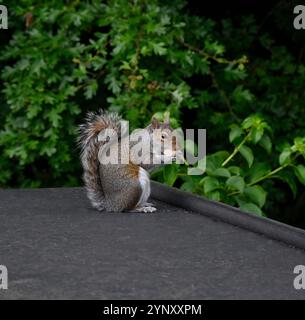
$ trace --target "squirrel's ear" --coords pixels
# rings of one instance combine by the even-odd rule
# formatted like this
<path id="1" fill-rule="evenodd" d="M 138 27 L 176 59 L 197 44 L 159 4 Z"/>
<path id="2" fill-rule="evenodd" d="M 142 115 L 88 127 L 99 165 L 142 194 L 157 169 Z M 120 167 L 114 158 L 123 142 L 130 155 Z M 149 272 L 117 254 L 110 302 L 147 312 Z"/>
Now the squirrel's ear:
<path id="1" fill-rule="evenodd" d="M 169 113 L 165 113 L 164 122 L 164 127 L 169 128 L 170 126 L 170 120 Z"/>
<path id="2" fill-rule="evenodd" d="M 153 116 L 151 124 L 153 129 L 157 129 L 160 128 L 160 124 L 156 118 L 154 117 Z"/>

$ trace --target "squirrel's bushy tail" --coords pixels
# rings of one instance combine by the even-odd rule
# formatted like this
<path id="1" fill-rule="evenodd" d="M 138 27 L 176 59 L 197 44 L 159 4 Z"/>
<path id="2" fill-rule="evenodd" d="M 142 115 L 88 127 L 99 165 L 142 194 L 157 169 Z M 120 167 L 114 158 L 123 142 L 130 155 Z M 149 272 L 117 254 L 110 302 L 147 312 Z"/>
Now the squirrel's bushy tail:
<path id="1" fill-rule="evenodd" d="M 102 141 L 98 141 L 98 136 L 101 131 L 109 128 L 114 130 L 119 136 L 120 130 L 120 123 L 121 119 L 118 114 L 100 110 L 98 113 L 88 112 L 85 123 L 79 126 L 79 132 L 78 143 L 81 148 L 81 162 L 83 167 L 84 173 L 83 177 L 87 191 L 87 194 L 93 206 L 100 211 L 104 210 L 105 206 L 105 199 L 99 175 L 99 166 L 98 153 L 100 148 L 106 142 Z"/>

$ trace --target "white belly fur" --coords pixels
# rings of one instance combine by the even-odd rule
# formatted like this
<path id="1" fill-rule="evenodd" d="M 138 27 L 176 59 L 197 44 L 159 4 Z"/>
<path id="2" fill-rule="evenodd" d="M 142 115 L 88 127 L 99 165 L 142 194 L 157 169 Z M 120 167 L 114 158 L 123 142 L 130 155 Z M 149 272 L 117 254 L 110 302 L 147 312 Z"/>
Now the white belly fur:
<path id="1" fill-rule="evenodd" d="M 137 206 L 141 205 L 147 202 L 148 199 L 150 195 L 150 180 L 149 175 L 147 171 L 141 167 L 140 166 L 139 175 L 139 181 L 142 189 L 142 193 L 140 198 L 137 204 Z"/>

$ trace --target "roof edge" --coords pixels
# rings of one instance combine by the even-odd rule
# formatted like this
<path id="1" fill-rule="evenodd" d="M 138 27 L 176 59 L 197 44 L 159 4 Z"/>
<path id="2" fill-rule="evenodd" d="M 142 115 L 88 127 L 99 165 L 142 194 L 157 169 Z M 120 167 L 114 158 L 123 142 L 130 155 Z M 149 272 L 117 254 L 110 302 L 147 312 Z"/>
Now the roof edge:
<path id="1" fill-rule="evenodd" d="M 193 211 L 211 218 L 219 220 L 265 236 L 271 239 L 277 240 L 298 248 L 305 250 L 305 231 L 299 228 L 288 225 L 268 218 L 257 216 L 253 214 L 244 212 L 236 208 L 219 202 L 213 201 L 197 195 L 171 187 L 162 184 L 155 181 L 151 181 L 151 196 L 156 199 L 181 208 Z"/>

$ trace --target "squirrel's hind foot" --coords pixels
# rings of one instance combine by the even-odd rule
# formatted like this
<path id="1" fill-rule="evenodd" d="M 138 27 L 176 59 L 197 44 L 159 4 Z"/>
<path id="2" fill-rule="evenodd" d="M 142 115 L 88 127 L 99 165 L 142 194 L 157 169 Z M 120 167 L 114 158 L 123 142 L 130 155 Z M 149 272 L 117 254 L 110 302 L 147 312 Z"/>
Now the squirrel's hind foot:
<path id="1" fill-rule="evenodd" d="M 142 207 L 154 207 L 154 204 L 149 202 L 146 202 L 142 204 Z"/>
<path id="2" fill-rule="evenodd" d="M 131 211 L 135 212 L 150 213 L 152 213 L 156 211 L 157 209 L 154 207 L 150 205 L 144 204 L 146 205 L 137 207 L 133 210 Z"/>

